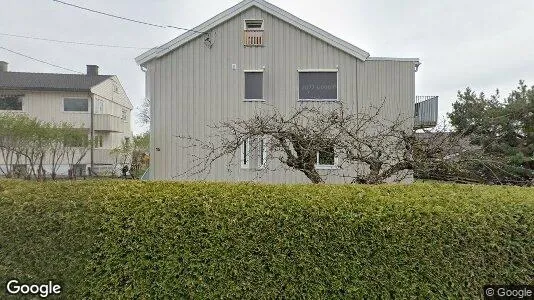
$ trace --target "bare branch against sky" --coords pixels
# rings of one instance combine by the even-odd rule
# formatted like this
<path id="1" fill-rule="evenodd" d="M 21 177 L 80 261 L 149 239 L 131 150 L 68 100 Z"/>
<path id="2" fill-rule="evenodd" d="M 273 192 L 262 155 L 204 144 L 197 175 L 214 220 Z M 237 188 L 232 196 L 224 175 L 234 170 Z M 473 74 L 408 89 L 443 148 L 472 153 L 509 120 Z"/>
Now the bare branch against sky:
<path id="1" fill-rule="evenodd" d="M 498 1 L 476 0 L 425 1 L 417 0 L 396 1 L 390 0 L 365 1 L 361 0 L 336 0 L 327 2 L 316 0 L 301 0 L 289 1 L 273 0 L 269 2 L 367 51 L 373 56 L 419 57 L 423 63 L 416 75 L 416 94 L 440 95 L 440 116 L 450 110 L 457 91 L 469 86 L 478 91 L 483 90 L 490 92 L 498 88 L 505 94 L 514 88 L 519 79 L 525 79 L 527 84 L 534 84 L 534 43 L 531 32 L 534 27 L 534 0 Z M 50 0 L 0 0 L 0 32 L 15 35 L 32 36 L 58 40 L 145 48 L 159 46 L 184 32 L 174 28 L 163 28 L 134 23 L 66 6 Z M 144 50 L 59 43 L 0 35 L 0 46 L 74 70 L 84 70 L 86 64 L 99 64 L 102 74 L 117 74 L 135 107 L 140 107 L 144 97 L 144 75 L 133 59 Z M 154 1 L 128 0 L 68 0 L 69 3 L 155 24 L 169 24 L 184 28 L 192 28 L 222 11 L 238 3 L 238 0 Z M 26 58 L 0 49 L 0 59 L 10 62 L 10 70 L 32 72 L 68 72 Z M 136 124 L 133 129 L 139 133 L 147 128 Z"/>

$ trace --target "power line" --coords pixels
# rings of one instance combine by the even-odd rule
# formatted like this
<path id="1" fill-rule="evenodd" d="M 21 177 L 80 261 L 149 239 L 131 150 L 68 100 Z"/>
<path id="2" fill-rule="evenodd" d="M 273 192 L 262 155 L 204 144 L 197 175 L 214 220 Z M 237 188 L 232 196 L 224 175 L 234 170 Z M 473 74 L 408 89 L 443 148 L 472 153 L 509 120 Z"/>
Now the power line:
<path id="1" fill-rule="evenodd" d="M 0 33 L 0 35 L 12 37 L 23 38 L 28 39 L 45 41 L 52 42 L 68 44 L 85 45 L 92 46 L 105 47 L 114 48 L 135 49 L 139 49 L 144 50 L 151 49 L 153 48 L 145 47 L 124 46 L 114 45 L 104 44 L 100 44 L 84 42 L 71 41 L 61 40 L 51 39 L 38 37 L 21 35 L 12 34 L 4 33 Z"/>
<path id="2" fill-rule="evenodd" d="M 188 31 L 199 33 L 203 33 L 205 34 L 207 32 L 198 31 L 190 29 L 175 26 L 169 25 L 164 25 L 147 22 L 129 18 L 116 15 L 84 7 L 80 6 L 70 3 L 58 0 L 51 0 L 53 1 L 62 4 L 80 9 L 99 14 L 123 20 L 137 23 L 150 26 L 161 28 L 171 28 Z"/>
<path id="3" fill-rule="evenodd" d="M 29 59 L 39 62 L 52 66 L 58 68 L 81 74 L 85 74 L 84 73 L 57 65 L 50 63 L 46 61 L 35 58 L 16 51 L 11 50 L 7 48 L 0 46 L 0 49 L 10 52 L 17 55 L 22 56 Z"/>

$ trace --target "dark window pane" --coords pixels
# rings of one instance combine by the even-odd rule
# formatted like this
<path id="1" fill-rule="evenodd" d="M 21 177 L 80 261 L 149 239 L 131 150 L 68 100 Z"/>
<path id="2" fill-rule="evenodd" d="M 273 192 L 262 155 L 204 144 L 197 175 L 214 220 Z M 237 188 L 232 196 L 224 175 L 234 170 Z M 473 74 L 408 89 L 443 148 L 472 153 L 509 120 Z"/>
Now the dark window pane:
<path id="1" fill-rule="evenodd" d="M 263 99 L 263 72 L 246 72 L 245 75 L 245 99 Z"/>
<path id="2" fill-rule="evenodd" d="M 304 100 L 333 100 L 337 99 L 337 72 L 299 72 L 299 99 Z"/>
<path id="3" fill-rule="evenodd" d="M 20 96 L 0 96 L 0 110 L 16 110 L 21 111 L 22 109 L 22 97 Z"/>
<path id="4" fill-rule="evenodd" d="M 87 112 L 89 111 L 88 106 L 88 99 L 83 99 L 67 98 L 65 99 L 64 100 L 64 111 L 76 111 Z"/>
<path id="5" fill-rule="evenodd" d="M 334 165 L 334 156 L 335 158 L 334 149 L 331 147 L 327 148 L 322 151 L 319 151 L 318 164 L 321 165 Z"/>

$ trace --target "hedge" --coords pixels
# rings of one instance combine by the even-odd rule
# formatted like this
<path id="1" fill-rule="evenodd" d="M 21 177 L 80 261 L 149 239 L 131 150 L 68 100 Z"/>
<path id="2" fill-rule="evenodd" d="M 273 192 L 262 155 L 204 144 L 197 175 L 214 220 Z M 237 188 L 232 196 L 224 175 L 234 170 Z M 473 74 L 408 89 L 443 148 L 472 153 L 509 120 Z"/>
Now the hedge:
<path id="1" fill-rule="evenodd" d="M 361 186 L 357 185 L 280 185 L 112 181 L 46 182 L 0 181 L 0 278 L 4 279 L 1 298 L 7 279 L 15 278 L 28 282 L 61 282 L 63 289 L 62 297 L 70 299 L 242 298 L 247 299 L 300 298 L 477 298 L 485 284 L 534 284 L 534 189 L 516 187 L 433 184 Z"/>

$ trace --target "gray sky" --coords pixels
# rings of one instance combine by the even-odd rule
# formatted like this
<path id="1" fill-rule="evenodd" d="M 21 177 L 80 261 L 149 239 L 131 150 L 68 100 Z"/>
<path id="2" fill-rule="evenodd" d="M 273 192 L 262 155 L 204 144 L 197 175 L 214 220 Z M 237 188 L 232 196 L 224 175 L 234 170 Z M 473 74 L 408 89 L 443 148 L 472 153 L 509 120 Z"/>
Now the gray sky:
<path id="1" fill-rule="evenodd" d="M 515 88 L 519 79 L 524 79 L 528 85 L 534 85 L 534 1 L 530 0 L 455 0 L 439 1 L 417 0 L 327 0 L 288 1 L 272 0 L 273 4 L 369 52 L 372 56 L 419 57 L 423 64 L 416 74 L 416 95 L 440 95 L 440 116 L 449 111 L 458 91 L 470 86 L 477 91 L 492 93 L 498 87 L 505 96 Z M 179 30 L 157 28 L 123 21 L 95 14 L 59 4 L 50 0 L 0 0 L 0 33 L 24 35 L 56 39 L 140 47 L 157 47 L 184 32 Z M 86 64 L 98 64 L 101 74 L 117 74 L 136 109 L 144 97 L 144 75 L 133 60 L 142 50 L 70 45 L 0 36 L 1 46 L 84 73 Z M 188 1 L 166 0 L 64 0 L 78 5 L 150 22 L 192 28 L 237 3 L 237 0 L 202 0 Z M 10 71 L 43 72 L 67 72 L 0 50 L 0 60 L 9 61 Z M 145 129 L 136 124 L 133 129 L 137 134 Z"/>

